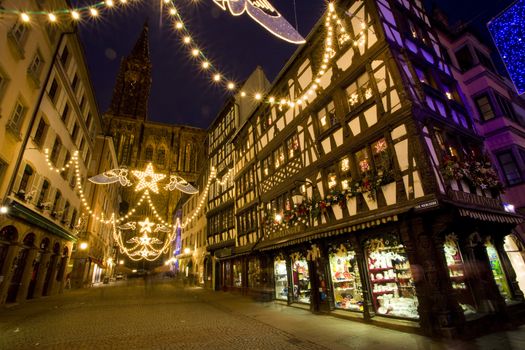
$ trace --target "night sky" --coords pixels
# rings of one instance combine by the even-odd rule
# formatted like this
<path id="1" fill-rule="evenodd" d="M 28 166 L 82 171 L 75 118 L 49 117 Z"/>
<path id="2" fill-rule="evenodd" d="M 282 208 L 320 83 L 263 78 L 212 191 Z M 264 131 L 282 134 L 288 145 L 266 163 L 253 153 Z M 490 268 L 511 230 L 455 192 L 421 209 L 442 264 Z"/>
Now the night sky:
<path id="1" fill-rule="evenodd" d="M 150 29 L 150 46 L 153 69 L 153 81 L 149 104 L 149 120 L 207 128 L 219 110 L 227 96 L 225 91 L 212 83 L 211 78 L 201 74 L 198 66 L 183 46 L 169 19 L 163 18 L 160 11 L 160 0 L 142 0 L 137 4 L 103 14 L 100 21 L 83 23 L 80 29 L 100 110 L 103 114 L 108 108 L 121 58 L 130 52 L 145 22 L 148 21 Z M 198 45 L 227 77 L 240 81 L 246 78 L 257 65 L 262 66 L 271 82 L 298 46 L 277 39 L 245 14 L 239 17 L 234 17 L 223 11 L 210 0 L 180 0 L 176 2 Z M 514 1 L 512 0 L 426 0 L 427 6 L 436 3 L 450 16 L 451 23 L 459 20 L 470 21 L 486 35 L 485 23 Z M 323 13 L 325 6 L 324 0 L 295 0 L 299 32 L 305 37 Z M 293 0 L 271 0 L 272 4 L 295 26 Z"/>

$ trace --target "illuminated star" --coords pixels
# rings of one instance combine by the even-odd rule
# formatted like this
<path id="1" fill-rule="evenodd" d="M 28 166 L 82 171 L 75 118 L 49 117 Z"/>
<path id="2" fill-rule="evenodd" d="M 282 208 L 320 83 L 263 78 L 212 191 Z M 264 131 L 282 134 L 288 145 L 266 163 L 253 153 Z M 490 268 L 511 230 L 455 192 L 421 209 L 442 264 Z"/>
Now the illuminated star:
<path id="1" fill-rule="evenodd" d="M 152 228 L 155 224 L 154 223 L 149 221 L 149 218 L 147 218 L 143 221 L 138 223 L 141 227 L 140 232 L 147 232 L 151 233 L 152 232 Z"/>
<path id="2" fill-rule="evenodd" d="M 146 171 L 142 171 L 134 170 L 132 171 L 133 175 L 139 179 L 139 183 L 137 185 L 135 191 L 139 191 L 143 189 L 150 189 L 152 192 L 157 193 L 159 192 L 157 182 L 165 178 L 167 175 L 154 173 L 152 164 L 150 163 L 146 166 Z"/>

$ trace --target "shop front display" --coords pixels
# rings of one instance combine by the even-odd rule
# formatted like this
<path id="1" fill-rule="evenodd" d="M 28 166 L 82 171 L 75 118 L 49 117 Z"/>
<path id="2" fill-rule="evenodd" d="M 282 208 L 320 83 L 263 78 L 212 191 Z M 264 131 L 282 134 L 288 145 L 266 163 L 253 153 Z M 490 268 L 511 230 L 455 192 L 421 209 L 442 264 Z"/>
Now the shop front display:
<path id="1" fill-rule="evenodd" d="M 522 292 L 525 291 L 525 263 L 524 256 L 522 253 L 521 245 L 519 241 L 516 236 L 512 235 L 505 236 L 504 244 L 504 248 L 507 255 L 515 272 L 516 276 L 516 280 L 518 283 L 519 287 Z"/>
<path id="2" fill-rule="evenodd" d="M 235 260 L 233 264 L 233 286 L 237 288 L 241 288 L 242 286 L 242 264 L 241 260 Z"/>
<path id="3" fill-rule="evenodd" d="M 311 286 L 310 279 L 308 264 L 307 260 L 302 256 L 298 253 L 292 254 L 292 265 L 293 287 L 293 301 L 303 303 L 310 303 Z"/>
<path id="4" fill-rule="evenodd" d="M 375 310 L 378 314 L 415 319 L 419 318 L 417 310 L 418 302 L 408 260 L 403 245 L 401 245 L 396 237 L 372 239 L 365 242 L 367 257 L 369 276 L 371 282 L 373 303 Z"/>
<path id="5" fill-rule="evenodd" d="M 444 246 L 444 252 L 448 268 L 449 276 L 451 281 L 452 287 L 456 293 L 458 301 L 465 315 L 474 314 L 476 313 L 475 304 L 472 294 L 467 284 L 463 259 L 457 243 L 457 237 L 453 234 L 446 235 Z"/>
<path id="6" fill-rule="evenodd" d="M 511 298 L 511 294 L 510 291 L 505 274 L 502 267 L 500 259 L 498 253 L 496 249 L 491 242 L 487 242 L 485 245 L 491 268 L 494 279 L 498 287 L 499 291 L 501 295 L 505 300 L 505 302 L 509 302 Z"/>
<path id="7" fill-rule="evenodd" d="M 274 262 L 274 267 L 275 289 L 275 298 L 279 300 L 287 300 L 288 296 L 288 277 L 287 272 L 286 261 L 278 258 Z"/>
<path id="8" fill-rule="evenodd" d="M 355 311 L 363 311 L 363 298 L 361 280 L 355 254 L 350 245 L 340 244 L 339 246 L 335 245 L 331 246 L 329 250 L 329 258 L 333 292 L 334 298 L 334 304 L 336 308 Z"/>

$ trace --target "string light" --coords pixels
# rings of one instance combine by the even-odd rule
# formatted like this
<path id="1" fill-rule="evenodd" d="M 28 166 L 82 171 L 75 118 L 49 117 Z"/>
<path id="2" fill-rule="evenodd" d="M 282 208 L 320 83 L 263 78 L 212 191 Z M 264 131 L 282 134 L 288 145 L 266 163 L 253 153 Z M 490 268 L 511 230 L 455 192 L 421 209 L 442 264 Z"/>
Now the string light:
<path id="1" fill-rule="evenodd" d="M 137 192 L 143 189 L 148 189 L 157 194 L 159 191 L 157 183 L 165 178 L 166 174 L 154 173 L 152 163 L 149 163 L 146 168 L 146 171 L 132 170 L 132 174 L 140 180 L 135 189 L 136 193 Z"/>

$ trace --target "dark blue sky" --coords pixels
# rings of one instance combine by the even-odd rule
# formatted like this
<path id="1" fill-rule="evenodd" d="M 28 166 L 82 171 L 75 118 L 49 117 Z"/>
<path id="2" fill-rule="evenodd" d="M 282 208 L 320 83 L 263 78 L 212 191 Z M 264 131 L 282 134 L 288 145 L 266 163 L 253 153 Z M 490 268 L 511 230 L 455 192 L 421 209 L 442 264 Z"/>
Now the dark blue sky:
<path id="1" fill-rule="evenodd" d="M 147 20 L 150 26 L 150 45 L 153 68 L 153 81 L 149 104 L 149 120 L 185 124 L 206 128 L 214 118 L 227 95 L 224 91 L 213 84 L 210 79 L 201 74 L 198 67 L 190 57 L 167 19 L 161 19 L 159 0 L 141 0 L 140 4 L 102 15 L 102 21 L 84 23 L 81 27 L 81 34 L 101 112 L 105 112 L 110 102 L 115 79 L 121 58 L 129 53 L 141 30 L 143 23 Z M 234 17 L 218 8 L 211 0 L 178 0 L 183 16 L 199 45 L 227 76 L 242 82 L 257 65 L 262 66 L 271 81 L 296 49 L 295 45 L 279 40 L 245 15 Z M 486 22 L 510 4 L 513 0 L 427 0 L 427 5 L 437 2 L 454 21 L 461 19 L 465 21 L 474 20 L 474 24 L 483 29 Z M 324 0 L 295 0 L 300 33 L 305 37 L 322 14 L 326 5 Z M 293 7 L 293 0 L 271 0 L 272 4 L 293 24 L 295 23 Z"/>

